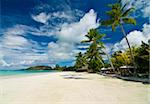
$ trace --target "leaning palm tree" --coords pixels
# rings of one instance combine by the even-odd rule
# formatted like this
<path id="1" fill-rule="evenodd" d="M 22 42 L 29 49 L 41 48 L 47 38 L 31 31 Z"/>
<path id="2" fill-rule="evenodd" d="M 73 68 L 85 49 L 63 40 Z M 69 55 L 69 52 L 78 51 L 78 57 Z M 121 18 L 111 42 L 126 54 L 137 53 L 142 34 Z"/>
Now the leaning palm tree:
<path id="1" fill-rule="evenodd" d="M 110 57 L 108 52 L 106 50 L 106 46 L 104 49 L 105 56 L 106 55 L 108 60 L 110 64 L 112 69 L 113 69 L 114 72 L 115 70 L 115 69 Z"/>
<path id="2" fill-rule="evenodd" d="M 101 25 L 110 26 L 112 27 L 112 31 L 115 31 L 116 27 L 120 26 L 118 27 L 120 27 L 123 34 L 126 40 L 129 50 L 130 50 L 131 60 L 135 68 L 134 73 L 136 76 L 136 66 L 134 61 L 134 57 L 132 52 L 131 47 L 128 40 L 127 36 L 123 27 L 123 24 L 131 24 L 136 25 L 136 20 L 128 15 L 130 15 L 130 13 L 135 9 L 131 7 L 129 8 L 127 8 L 128 3 L 127 3 L 123 5 L 122 5 L 121 1 L 123 0 L 119 0 L 118 2 L 114 4 L 110 4 L 108 5 L 111 9 L 111 10 L 106 12 L 107 16 L 108 14 L 110 18 L 109 20 L 105 20 L 101 22 Z"/>
<path id="3" fill-rule="evenodd" d="M 99 71 L 100 65 L 101 65 L 105 66 L 104 65 L 101 55 L 102 53 L 103 55 L 102 48 L 104 48 L 103 43 L 102 44 L 101 40 L 104 35 L 105 34 L 101 34 L 95 29 L 90 29 L 90 30 L 87 35 L 85 35 L 87 38 L 87 40 L 83 40 L 82 43 L 88 43 L 90 44 L 89 48 L 88 48 L 86 53 L 86 57 L 88 61 L 89 72 L 94 72 Z"/>
<path id="4" fill-rule="evenodd" d="M 85 55 L 80 52 L 76 55 L 76 61 L 75 65 L 76 71 L 81 69 L 81 68 L 86 66 L 87 64 L 86 60 Z"/>

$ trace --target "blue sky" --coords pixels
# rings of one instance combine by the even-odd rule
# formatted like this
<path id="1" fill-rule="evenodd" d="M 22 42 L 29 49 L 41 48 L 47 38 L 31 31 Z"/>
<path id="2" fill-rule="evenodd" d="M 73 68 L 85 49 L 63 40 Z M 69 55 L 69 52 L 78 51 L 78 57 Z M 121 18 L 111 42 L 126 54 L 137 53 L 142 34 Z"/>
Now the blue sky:
<path id="1" fill-rule="evenodd" d="M 83 0 L 85 1 L 77 0 L 1 0 L 0 27 L 0 69 L 18 69 L 27 67 L 35 65 L 49 65 L 54 66 L 55 64 L 66 65 L 73 65 L 75 60 L 74 55 L 80 51 L 84 52 L 83 48 L 87 47 L 82 45 L 80 43 L 81 40 L 85 39 L 84 34 L 86 34 L 89 29 L 93 28 L 97 28 L 99 25 L 99 21 L 108 18 L 104 11 L 110 10 L 107 5 L 116 1 L 114 0 Z M 147 42 L 150 36 L 150 4 L 149 0 L 122 0 L 122 3 L 130 1 L 128 6 L 135 6 L 135 12 L 130 15 L 137 20 L 137 26 L 129 25 L 125 25 L 124 27 L 128 35 L 129 40 L 132 45 L 140 45 L 141 41 Z M 106 46 L 106 50 L 109 54 L 113 51 L 126 49 L 127 47 L 125 40 L 119 28 L 117 28 L 116 32 L 112 32 L 110 27 L 104 27 L 100 26 L 98 29 L 101 33 L 105 33 L 106 35 L 103 40 Z"/>

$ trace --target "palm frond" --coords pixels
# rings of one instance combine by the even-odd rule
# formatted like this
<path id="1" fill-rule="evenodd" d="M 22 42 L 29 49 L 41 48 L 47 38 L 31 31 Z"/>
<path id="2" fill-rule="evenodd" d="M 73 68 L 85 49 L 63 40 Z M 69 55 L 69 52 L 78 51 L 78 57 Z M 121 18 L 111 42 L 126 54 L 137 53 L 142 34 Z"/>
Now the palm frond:
<path id="1" fill-rule="evenodd" d="M 81 43 L 89 43 L 91 41 L 89 40 L 85 40 L 81 41 Z"/>
<path id="2" fill-rule="evenodd" d="M 105 34 L 97 34 L 95 38 L 96 38 L 96 41 L 98 41 L 102 39 L 103 36 L 104 38 Z"/>
<path id="3" fill-rule="evenodd" d="M 122 7 L 121 11 L 123 12 L 126 7 L 128 4 L 129 3 L 125 3 Z"/>
<path id="4" fill-rule="evenodd" d="M 130 8 L 126 10 L 122 15 L 122 17 L 126 17 L 127 16 L 134 10 L 136 10 L 134 8 Z"/>
<path id="5" fill-rule="evenodd" d="M 112 31 L 115 31 L 115 25 L 113 24 L 110 26 L 112 27 Z"/>
<path id="6" fill-rule="evenodd" d="M 108 4 L 107 6 L 111 8 L 112 8 L 114 4 Z"/>
<path id="7" fill-rule="evenodd" d="M 113 24 L 114 20 L 112 19 L 108 20 L 105 20 L 101 22 L 101 25 L 104 26 L 109 26 Z"/>
<path id="8" fill-rule="evenodd" d="M 118 0 L 118 3 L 121 3 L 122 1 L 123 0 Z"/>
<path id="9" fill-rule="evenodd" d="M 133 18 L 123 18 L 122 20 L 124 23 L 136 25 L 136 20 Z"/>
<path id="10" fill-rule="evenodd" d="M 109 10 L 111 11 L 107 11 L 106 14 L 112 17 L 113 17 L 116 10 Z"/>
<path id="11" fill-rule="evenodd" d="M 86 36 L 86 37 L 90 38 L 89 34 L 88 34 L 84 36 Z"/>

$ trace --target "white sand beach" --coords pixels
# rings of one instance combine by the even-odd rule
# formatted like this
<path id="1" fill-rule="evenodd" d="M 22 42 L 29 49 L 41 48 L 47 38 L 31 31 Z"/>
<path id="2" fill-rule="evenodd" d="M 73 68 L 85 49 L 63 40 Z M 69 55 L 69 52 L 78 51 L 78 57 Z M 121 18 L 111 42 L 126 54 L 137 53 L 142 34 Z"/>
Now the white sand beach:
<path id="1" fill-rule="evenodd" d="M 149 85 L 145 85 L 141 83 L 125 81 L 118 79 L 105 77 L 97 74 L 78 73 L 72 72 L 55 72 L 53 73 L 48 73 L 42 74 L 21 76 L 17 77 L 3 78 L 0 79 L 0 104 L 149 104 L 148 100 L 150 99 L 150 87 Z"/>

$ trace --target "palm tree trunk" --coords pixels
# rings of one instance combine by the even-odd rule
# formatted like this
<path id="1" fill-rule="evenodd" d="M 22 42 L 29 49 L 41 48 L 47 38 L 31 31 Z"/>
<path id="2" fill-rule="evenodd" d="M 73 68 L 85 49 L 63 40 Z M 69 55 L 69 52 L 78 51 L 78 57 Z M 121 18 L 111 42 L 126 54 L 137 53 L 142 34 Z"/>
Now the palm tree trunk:
<path id="1" fill-rule="evenodd" d="M 114 72 L 115 70 L 115 69 L 111 60 L 108 54 L 106 53 L 108 59 L 110 63 L 111 67 L 113 70 Z"/>
<path id="2" fill-rule="evenodd" d="M 105 67 L 105 66 L 102 60 L 100 59 L 99 59 L 103 67 Z"/>
<path id="3" fill-rule="evenodd" d="M 113 64 L 108 53 L 106 51 L 106 47 L 104 45 L 105 52 L 104 52 L 106 55 L 110 63 L 111 67 L 113 70 L 114 72 L 115 70 L 114 65 Z"/>
<path id="4" fill-rule="evenodd" d="M 105 65 L 101 58 L 97 57 L 97 58 L 101 63 L 104 68 L 105 66 Z"/>
<path id="5" fill-rule="evenodd" d="M 126 34 L 122 24 L 120 24 L 120 27 L 125 38 L 128 45 L 128 46 L 130 53 L 131 57 L 130 57 L 132 64 L 133 62 L 134 68 L 134 72 L 135 78 L 137 76 L 136 67 L 135 61 L 134 60 L 134 56 L 132 52 L 131 47 L 130 45 Z"/>

